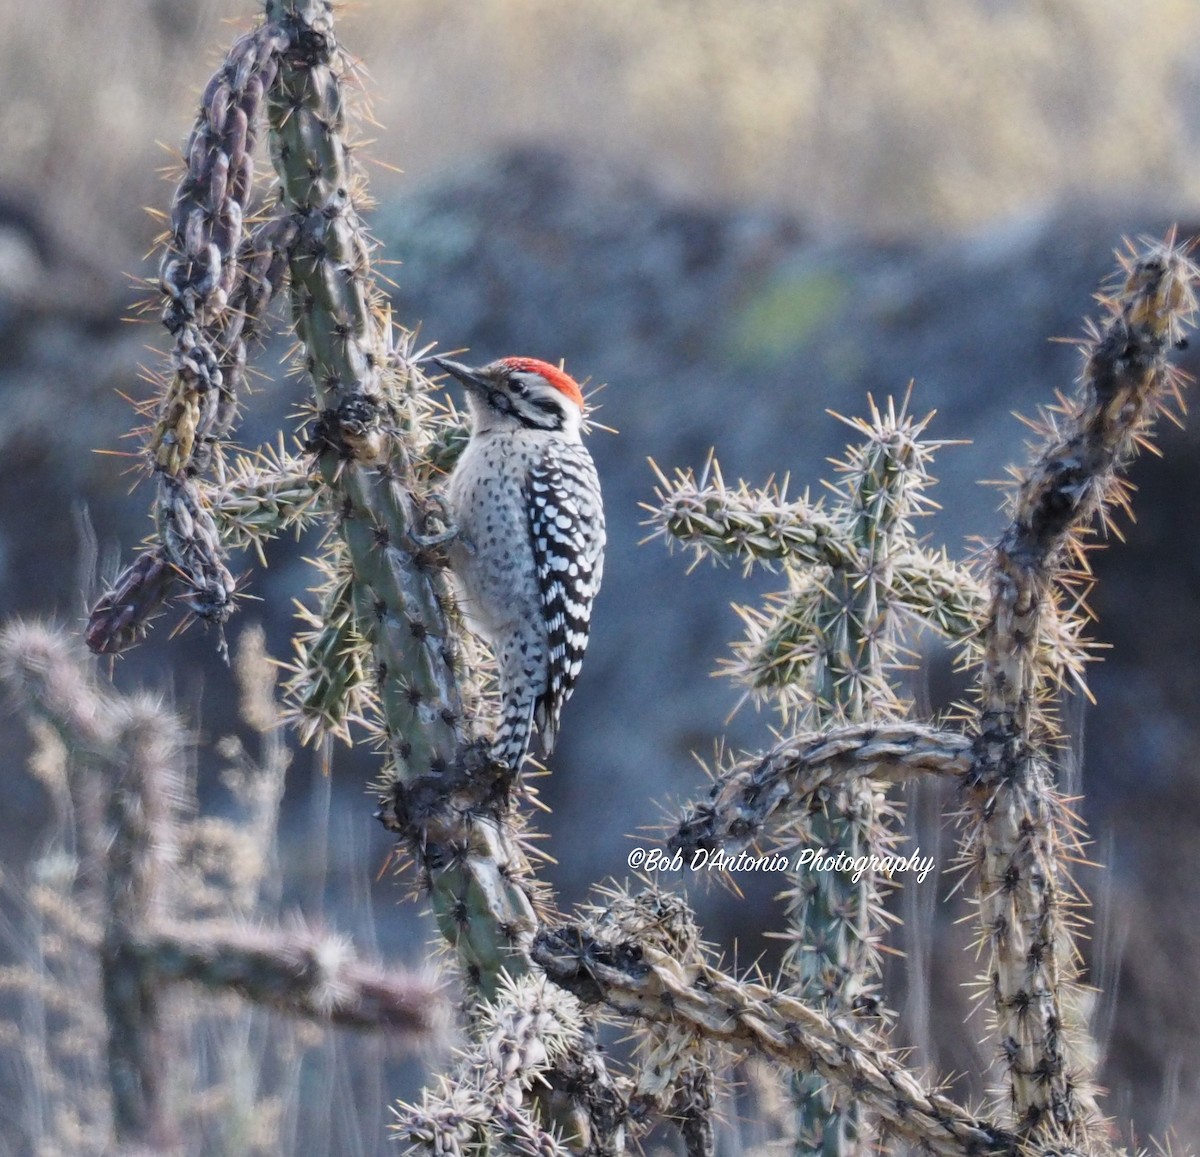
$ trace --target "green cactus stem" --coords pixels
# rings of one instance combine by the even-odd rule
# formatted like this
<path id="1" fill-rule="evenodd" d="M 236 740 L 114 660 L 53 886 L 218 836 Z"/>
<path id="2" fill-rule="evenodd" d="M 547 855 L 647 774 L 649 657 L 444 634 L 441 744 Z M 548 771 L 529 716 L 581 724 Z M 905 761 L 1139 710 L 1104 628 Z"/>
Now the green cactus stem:
<path id="1" fill-rule="evenodd" d="M 761 610 L 741 608 L 749 633 L 726 668 L 759 698 L 771 697 L 789 721 L 814 732 L 863 725 L 865 731 L 892 726 L 905 710 L 893 687 L 892 674 L 901 663 L 901 631 L 911 624 L 963 636 L 973 630 L 972 612 L 984 596 L 961 568 L 917 543 L 911 520 L 930 506 L 928 465 L 938 444 L 923 438 L 926 422 L 910 418 L 905 404 L 881 412 L 872 404 L 871 420 L 848 423 L 863 437 L 837 466 L 841 479 L 833 505 L 803 497 L 789 501 L 780 486 L 728 488 L 712 460 L 699 482 L 682 471 L 671 481 L 662 475 L 651 522 L 657 535 L 685 545 L 701 557 L 781 568 L 789 584 Z M 752 771 L 748 789 L 741 771 L 720 779 L 709 802 L 686 818 L 672 845 L 679 847 L 740 843 L 758 836 L 770 815 L 783 822 L 786 844 L 824 847 L 830 855 L 884 855 L 889 840 L 883 783 L 863 774 L 813 780 L 812 791 L 794 796 L 782 789 L 785 779 L 769 775 L 773 788 Z M 865 872 L 856 883 L 849 873 L 800 871 L 787 899 L 792 932 L 785 964 L 804 998 L 831 1013 L 853 1014 L 875 1006 L 881 885 Z M 830 1100 L 820 1076 L 796 1080 L 799 1148 L 847 1154 L 865 1140 L 861 1109 L 852 1099 Z"/>
<path id="2" fill-rule="evenodd" d="M 408 841 L 428 883 L 435 919 L 471 981 L 485 995 L 494 995 L 503 974 L 524 972 L 535 921 L 527 857 L 504 815 L 504 792 L 481 759 L 464 708 L 457 643 L 447 608 L 451 603 L 439 558 L 418 542 L 421 516 L 412 409 L 421 405 L 417 367 L 396 355 L 385 310 L 375 294 L 370 274 L 370 249 L 354 202 L 362 187 L 347 144 L 347 121 L 331 5 L 317 0 L 269 0 L 267 18 L 287 33 L 277 84 L 270 93 L 271 146 L 285 209 L 294 225 L 290 264 L 294 324 L 314 390 L 316 422 L 311 440 L 347 554 L 351 608 L 343 594 L 327 603 L 343 636 L 321 640 L 336 649 L 354 645 L 350 628 L 365 648 L 362 664 L 373 676 L 372 700 L 378 705 L 378 737 L 387 757 L 382 818 Z"/>

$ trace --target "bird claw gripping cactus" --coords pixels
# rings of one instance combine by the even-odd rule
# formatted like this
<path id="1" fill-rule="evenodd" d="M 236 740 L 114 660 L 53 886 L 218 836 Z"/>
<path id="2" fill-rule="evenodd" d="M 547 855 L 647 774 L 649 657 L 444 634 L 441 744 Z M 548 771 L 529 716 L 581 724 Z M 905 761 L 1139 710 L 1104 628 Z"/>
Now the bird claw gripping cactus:
<path id="1" fill-rule="evenodd" d="M 409 531 L 409 538 L 417 545 L 424 548 L 442 546 L 461 536 L 459 529 L 453 522 L 447 501 L 441 494 L 434 493 L 426 496 L 424 500 L 425 507 L 420 520 L 422 531 Z M 442 529 L 426 532 L 431 523 L 441 522 Z M 474 546 L 464 540 L 463 545 L 466 550 L 473 552 Z"/>

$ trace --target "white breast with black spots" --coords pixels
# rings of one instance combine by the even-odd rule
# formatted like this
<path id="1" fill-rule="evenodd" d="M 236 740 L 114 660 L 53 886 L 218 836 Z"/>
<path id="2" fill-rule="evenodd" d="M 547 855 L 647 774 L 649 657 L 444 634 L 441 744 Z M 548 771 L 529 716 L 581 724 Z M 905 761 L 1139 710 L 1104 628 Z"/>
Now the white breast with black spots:
<path id="1" fill-rule="evenodd" d="M 471 630 L 493 645 L 512 633 L 517 624 L 540 618 L 540 600 L 536 576 L 531 565 L 531 550 L 523 482 L 540 455 L 537 440 L 524 431 L 508 431 L 469 443 L 450 482 L 447 497 L 459 533 L 448 549 L 460 607 Z"/>

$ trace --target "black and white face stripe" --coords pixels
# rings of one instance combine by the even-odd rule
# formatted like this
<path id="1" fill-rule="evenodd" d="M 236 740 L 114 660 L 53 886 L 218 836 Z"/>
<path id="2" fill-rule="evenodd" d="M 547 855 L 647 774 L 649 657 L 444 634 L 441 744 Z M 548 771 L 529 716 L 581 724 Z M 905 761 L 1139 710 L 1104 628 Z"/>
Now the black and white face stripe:
<path id="1" fill-rule="evenodd" d="M 582 422 L 582 407 L 535 368 L 527 367 L 540 364 L 527 359 L 507 359 L 476 369 L 443 358 L 432 358 L 434 362 L 468 387 L 468 396 L 473 412 L 488 426 L 502 426 L 510 422 L 528 429 L 550 432 L 561 432 L 572 438 L 576 435 Z M 546 371 L 564 378 L 561 372 L 547 366 Z M 578 396 L 578 388 L 570 379 L 566 379 Z"/>
<path id="2" fill-rule="evenodd" d="M 577 408 L 556 389 L 535 372 L 511 372 L 497 381 L 487 395 L 488 404 L 501 413 L 510 415 L 527 428 L 560 431 L 565 427 L 569 412 L 567 407 Z"/>

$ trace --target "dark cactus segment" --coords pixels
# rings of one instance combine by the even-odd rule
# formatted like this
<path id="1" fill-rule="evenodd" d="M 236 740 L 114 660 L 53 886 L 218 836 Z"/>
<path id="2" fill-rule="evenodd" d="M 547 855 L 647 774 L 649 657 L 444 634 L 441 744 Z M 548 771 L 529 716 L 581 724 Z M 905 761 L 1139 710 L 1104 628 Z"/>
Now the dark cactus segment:
<path id="1" fill-rule="evenodd" d="M 100 597 L 87 627 L 88 646 L 98 653 L 119 653 L 143 638 L 152 617 L 176 590 L 192 615 L 220 627 L 232 613 L 235 590 L 205 479 L 221 454 L 221 443 L 235 425 L 239 393 L 245 382 L 247 348 L 284 273 L 290 240 L 286 225 L 269 220 L 250 230 L 254 184 L 254 151 L 263 120 L 265 94 L 274 81 L 285 33 L 270 23 L 238 39 L 206 87 L 196 122 L 183 151 L 185 171 L 176 187 L 163 244 L 158 287 L 163 298 L 162 321 L 174 343 L 158 382 L 160 392 L 145 437 L 145 464 L 158 481 L 155 542 Z"/>

